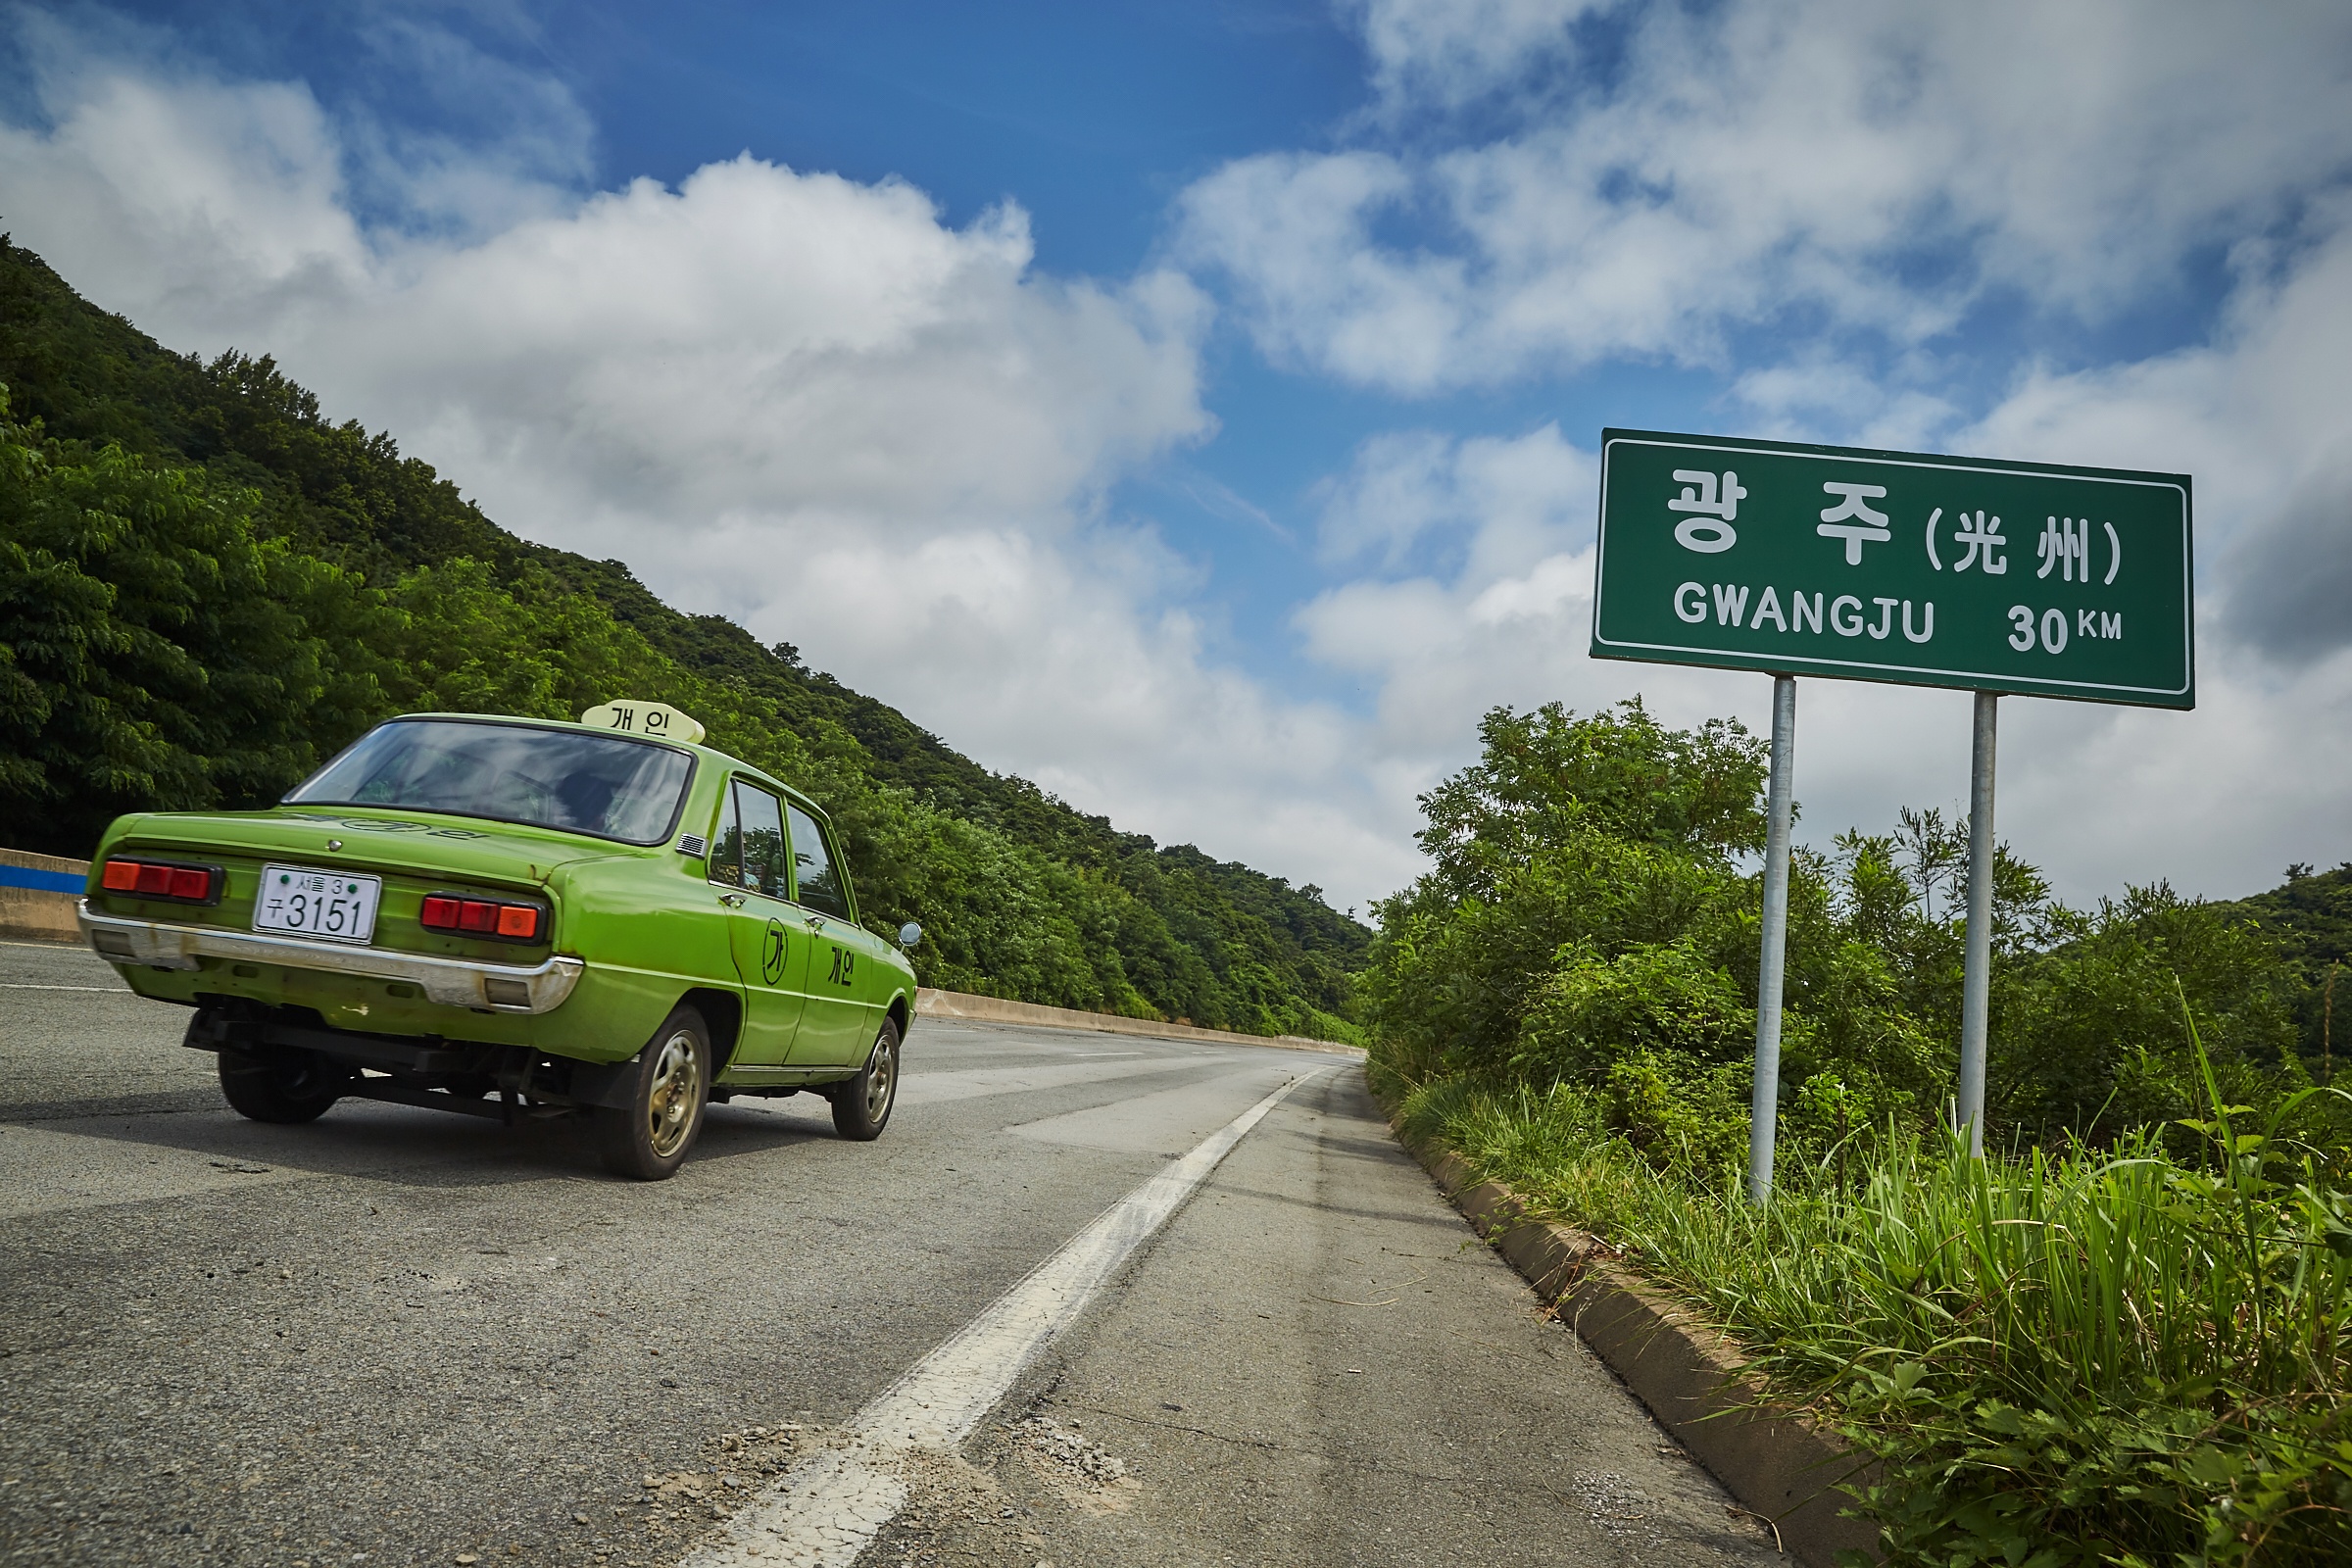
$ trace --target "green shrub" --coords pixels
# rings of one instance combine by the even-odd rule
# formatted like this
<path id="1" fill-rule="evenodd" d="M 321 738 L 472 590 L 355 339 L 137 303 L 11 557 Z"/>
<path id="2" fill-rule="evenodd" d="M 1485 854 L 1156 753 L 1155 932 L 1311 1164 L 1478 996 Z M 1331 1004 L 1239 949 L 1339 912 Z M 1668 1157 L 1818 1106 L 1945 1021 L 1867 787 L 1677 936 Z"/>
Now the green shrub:
<path id="1" fill-rule="evenodd" d="M 1683 1055 L 1702 1064 L 1729 1060 L 1752 1052 L 1756 1014 L 1731 976 L 1685 941 L 1668 944 L 1641 944 L 1605 959 L 1588 940 L 1564 949 L 1534 994 L 1508 1068 L 1522 1076 L 1589 1079 L 1603 1075 L 1625 1054 Z"/>

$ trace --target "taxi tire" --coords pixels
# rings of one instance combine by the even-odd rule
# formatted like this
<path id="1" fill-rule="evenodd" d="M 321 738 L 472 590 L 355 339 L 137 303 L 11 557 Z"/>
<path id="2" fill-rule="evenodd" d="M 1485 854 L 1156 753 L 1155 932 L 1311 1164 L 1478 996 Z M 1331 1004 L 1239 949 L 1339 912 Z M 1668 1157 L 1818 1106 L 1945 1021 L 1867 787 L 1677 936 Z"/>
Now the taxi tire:
<path id="1" fill-rule="evenodd" d="M 276 1050 L 262 1054 L 224 1050 L 218 1053 L 218 1070 L 224 1099 L 242 1117 L 266 1123 L 298 1124 L 316 1120 L 340 1099 L 349 1072 L 311 1050 Z"/>
<path id="2" fill-rule="evenodd" d="M 895 1108 L 901 1063 L 899 1058 L 900 1037 L 896 1019 L 885 1019 L 863 1067 L 856 1077 L 825 1086 L 823 1092 L 831 1102 L 835 1127 L 839 1136 L 854 1141 L 871 1141 L 880 1137 Z M 885 1075 L 878 1113 L 872 1104 L 877 1074 Z"/>
<path id="3" fill-rule="evenodd" d="M 683 1004 L 672 1011 L 634 1061 L 626 1063 L 615 1087 L 625 1087 L 627 1100 L 623 1107 L 598 1106 L 593 1113 L 592 1125 L 602 1164 L 612 1173 L 643 1181 L 666 1180 L 682 1164 L 702 1130 L 712 1079 L 710 1036 L 700 1010 Z M 691 1060 L 692 1086 L 688 1092 L 683 1134 L 666 1152 L 655 1142 L 653 1130 L 655 1097 L 669 1088 L 663 1081 L 672 1075 L 663 1063 L 676 1061 L 681 1050 Z"/>

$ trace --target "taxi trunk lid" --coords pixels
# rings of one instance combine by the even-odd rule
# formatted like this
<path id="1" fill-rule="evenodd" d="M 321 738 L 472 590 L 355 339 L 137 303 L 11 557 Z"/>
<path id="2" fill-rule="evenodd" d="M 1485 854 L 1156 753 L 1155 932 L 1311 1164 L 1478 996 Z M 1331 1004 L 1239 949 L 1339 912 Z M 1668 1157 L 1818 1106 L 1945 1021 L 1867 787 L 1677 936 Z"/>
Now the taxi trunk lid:
<path id="1" fill-rule="evenodd" d="M 376 808 L 282 807 L 259 811 L 153 813 L 123 819 L 106 846 L 107 857 L 151 855 L 220 865 L 226 873 L 226 889 L 215 906 L 197 906 L 101 894 L 98 902 L 110 912 L 185 924 L 250 927 L 264 864 L 281 864 L 381 877 L 383 887 L 369 945 L 512 961 L 521 956 L 516 945 L 428 931 L 418 922 L 422 900 L 435 893 L 521 896 L 550 907 L 549 927 L 525 951 L 562 950 L 564 941 L 560 902 L 552 885 L 561 867 L 646 851 L 563 831 L 419 811 Z"/>
<path id="2" fill-rule="evenodd" d="M 360 808 L 311 808 L 284 807 L 260 811 L 158 813 L 129 818 L 110 851 L 141 847 L 207 851 L 256 861 L 299 858 L 305 863 L 376 873 L 430 874 L 504 884 L 518 889 L 543 888 L 556 868 L 570 862 L 627 853 L 627 847 L 561 831 L 425 812 Z"/>

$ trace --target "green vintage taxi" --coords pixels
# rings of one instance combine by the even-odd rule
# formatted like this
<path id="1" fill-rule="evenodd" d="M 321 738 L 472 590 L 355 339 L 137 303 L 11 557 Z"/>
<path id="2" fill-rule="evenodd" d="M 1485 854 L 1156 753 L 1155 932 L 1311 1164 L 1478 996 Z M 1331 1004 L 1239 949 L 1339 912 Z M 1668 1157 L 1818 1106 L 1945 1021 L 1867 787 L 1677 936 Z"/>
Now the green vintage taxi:
<path id="1" fill-rule="evenodd" d="M 889 1123 L 915 996 L 909 924 L 895 945 L 863 929 L 834 832 L 814 802 L 759 769 L 701 743 L 702 726 L 663 705 L 620 702 L 588 710 L 579 723 L 458 713 L 411 714 L 379 724 L 269 809 L 127 814 L 110 826 L 95 855 L 78 918 L 90 944 L 139 995 L 193 1007 L 185 1044 L 217 1053 L 223 1096 L 242 1115 L 269 1122 L 307 1122 L 348 1096 L 500 1117 L 586 1116 L 607 1166 L 642 1180 L 669 1176 L 697 1139 L 708 1102 L 812 1091 L 827 1098 L 841 1135 L 870 1141 Z"/>

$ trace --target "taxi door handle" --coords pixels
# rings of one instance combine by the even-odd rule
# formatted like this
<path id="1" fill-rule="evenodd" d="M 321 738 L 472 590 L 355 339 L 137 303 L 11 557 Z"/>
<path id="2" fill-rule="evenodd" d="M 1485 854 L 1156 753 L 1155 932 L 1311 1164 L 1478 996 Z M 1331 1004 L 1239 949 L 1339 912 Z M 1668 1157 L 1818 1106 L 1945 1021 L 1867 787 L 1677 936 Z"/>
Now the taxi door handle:
<path id="1" fill-rule="evenodd" d="M 746 902 L 744 894 L 720 894 L 717 901 L 731 908 L 740 909 Z"/>
<path id="2" fill-rule="evenodd" d="M 814 914 L 806 914 L 805 919 L 807 924 L 813 930 L 822 931 L 824 927 L 824 918 Z"/>

